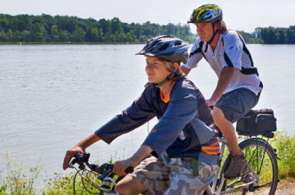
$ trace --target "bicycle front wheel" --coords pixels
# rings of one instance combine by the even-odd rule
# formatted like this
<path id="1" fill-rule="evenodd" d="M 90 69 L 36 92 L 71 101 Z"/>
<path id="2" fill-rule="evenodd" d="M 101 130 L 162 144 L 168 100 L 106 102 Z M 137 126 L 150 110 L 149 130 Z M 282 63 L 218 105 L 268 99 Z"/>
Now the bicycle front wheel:
<path id="1" fill-rule="evenodd" d="M 261 194 L 270 195 L 274 195 L 277 187 L 278 181 L 278 170 L 277 159 L 276 154 L 274 150 L 268 142 L 261 138 L 253 138 L 247 139 L 240 143 L 240 147 L 244 154 L 249 166 L 250 166 L 251 170 L 257 174 L 258 178 L 257 184 L 248 186 L 246 191 L 245 188 L 238 189 L 236 190 L 241 192 L 235 194 L 244 194 L 248 191 L 252 191 L 256 194 L 263 195 Z M 224 185 L 224 189 L 231 188 L 231 189 L 240 188 L 237 186 L 242 186 L 241 178 L 234 179 L 226 179 Z M 225 166 L 229 161 L 228 158 L 225 162 Z"/>

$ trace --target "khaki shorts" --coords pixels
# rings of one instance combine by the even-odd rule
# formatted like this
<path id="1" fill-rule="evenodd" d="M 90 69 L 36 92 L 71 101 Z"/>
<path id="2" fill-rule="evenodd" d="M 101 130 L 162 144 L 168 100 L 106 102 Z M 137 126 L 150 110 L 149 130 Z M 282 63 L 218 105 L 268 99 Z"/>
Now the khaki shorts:
<path id="1" fill-rule="evenodd" d="M 189 159 L 172 159 L 167 166 L 161 161 L 154 157 L 149 157 L 142 161 L 134 170 L 130 175 L 136 178 L 141 181 L 144 185 L 145 189 L 145 194 L 156 195 L 182 195 L 180 194 L 190 195 L 197 194 L 207 188 L 211 179 L 215 177 L 217 173 L 218 167 L 215 165 L 211 166 L 201 162 L 195 160 Z"/>

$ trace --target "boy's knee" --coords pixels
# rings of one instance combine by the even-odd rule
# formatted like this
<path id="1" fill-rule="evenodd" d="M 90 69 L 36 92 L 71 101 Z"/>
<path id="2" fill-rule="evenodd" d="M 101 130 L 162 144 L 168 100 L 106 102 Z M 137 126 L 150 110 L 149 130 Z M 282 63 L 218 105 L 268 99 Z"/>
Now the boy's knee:
<path id="1" fill-rule="evenodd" d="M 134 194 L 138 194 L 144 191 L 144 187 L 142 183 L 139 180 L 135 179 L 131 176 L 126 175 L 128 176 L 125 177 L 117 183 L 115 187 L 115 191 L 120 194 L 127 195 Z"/>
<path id="2" fill-rule="evenodd" d="M 130 190 L 129 190 L 130 188 L 131 187 L 123 183 L 122 185 L 122 183 L 118 183 L 115 187 L 115 191 L 120 194 L 125 195 L 126 195 L 130 194 Z"/>

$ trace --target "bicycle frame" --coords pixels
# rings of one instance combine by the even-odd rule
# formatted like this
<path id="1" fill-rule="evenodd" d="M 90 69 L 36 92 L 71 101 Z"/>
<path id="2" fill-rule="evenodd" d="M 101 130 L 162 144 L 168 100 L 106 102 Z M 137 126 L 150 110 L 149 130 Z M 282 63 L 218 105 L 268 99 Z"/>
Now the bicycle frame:
<path id="1" fill-rule="evenodd" d="M 220 137 L 219 140 L 221 144 L 221 152 L 219 160 L 219 165 L 217 178 L 216 176 L 212 182 L 211 189 L 211 193 L 215 195 L 220 195 L 221 193 L 222 188 L 225 180 L 222 173 L 221 172 L 221 162 L 224 156 L 224 154 L 226 146 L 226 140 L 222 137 Z M 218 187 L 216 186 L 219 185 Z"/>

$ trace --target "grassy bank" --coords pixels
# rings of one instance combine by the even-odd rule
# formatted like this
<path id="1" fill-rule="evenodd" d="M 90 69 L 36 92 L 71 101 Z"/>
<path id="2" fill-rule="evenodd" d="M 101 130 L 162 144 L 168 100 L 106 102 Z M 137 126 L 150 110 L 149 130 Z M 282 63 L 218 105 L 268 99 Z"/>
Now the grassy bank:
<path id="1" fill-rule="evenodd" d="M 274 148 L 276 149 L 278 158 L 279 176 L 282 179 L 287 177 L 291 177 L 295 178 L 295 136 L 278 135 L 274 140 L 273 138 L 272 142 L 271 142 Z"/>
<path id="2" fill-rule="evenodd" d="M 73 194 L 73 174 L 68 174 L 67 176 L 63 176 L 57 175 L 48 182 L 44 189 L 41 190 L 41 192 L 37 192 L 36 183 L 35 183 L 39 176 L 40 169 L 36 168 L 27 169 L 27 170 L 13 163 L 9 162 L 7 168 L 7 173 L 5 177 L 1 179 L 1 171 L 0 174 L 0 195 L 32 195 L 36 194 L 51 195 L 67 195 Z M 295 136 L 289 136 L 282 134 L 278 134 L 271 142 L 273 146 L 277 151 L 278 156 L 279 174 L 280 179 L 291 177 L 295 178 Z M 77 181 L 76 190 L 77 194 L 89 194 L 91 193 L 82 192 L 82 184 L 78 176 Z"/>
<path id="3" fill-rule="evenodd" d="M 36 183 L 38 176 L 39 178 L 40 169 L 39 167 L 31 168 L 27 168 L 17 163 L 16 161 L 12 160 L 7 156 L 7 163 L 5 167 L 5 170 L 1 170 L 0 173 L 0 195 L 35 195 L 36 193 L 36 188 L 35 181 Z"/>

